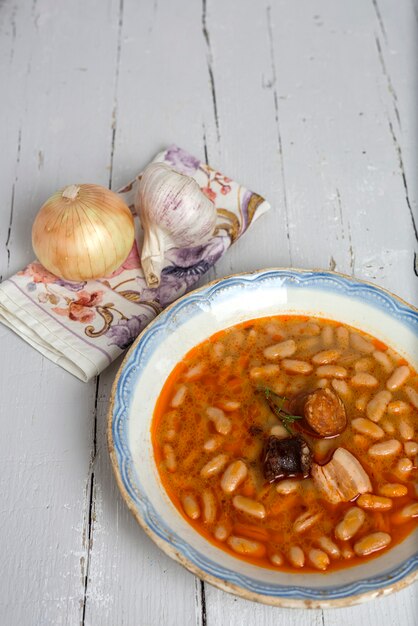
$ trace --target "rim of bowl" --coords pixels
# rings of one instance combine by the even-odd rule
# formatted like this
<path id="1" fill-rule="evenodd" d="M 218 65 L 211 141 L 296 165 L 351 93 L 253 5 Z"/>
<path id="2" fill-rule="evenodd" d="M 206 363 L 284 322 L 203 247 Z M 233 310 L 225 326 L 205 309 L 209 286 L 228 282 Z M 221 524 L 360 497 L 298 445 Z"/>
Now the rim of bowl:
<path id="1" fill-rule="evenodd" d="M 390 576 L 387 583 L 376 589 L 370 590 L 353 595 L 335 599 L 321 598 L 312 599 L 292 598 L 281 596 L 272 596 L 252 591 L 241 586 L 217 577 L 210 574 L 196 565 L 192 561 L 166 541 L 157 535 L 145 522 L 125 486 L 122 478 L 113 440 L 113 418 L 115 397 L 120 378 L 132 354 L 144 336 L 160 318 L 161 314 L 165 314 L 181 302 L 198 293 L 229 279 L 273 272 L 291 272 L 302 275 L 306 273 L 336 276 L 352 282 L 371 287 L 375 290 L 382 292 L 418 314 L 418 308 L 406 301 L 389 290 L 374 283 L 332 270 L 295 268 L 289 267 L 271 267 L 250 271 L 230 274 L 206 283 L 202 286 L 188 292 L 169 305 L 144 328 L 129 348 L 116 374 L 111 391 L 107 416 L 107 441 L 113 472 L 120 492 L 126 504 L 138 523 L 148 536 L 163 552 L 202 580 L 226 592 L 234 594 L 244 599 L 282 608 L 340 608 L 354 605 L 402 590 L 418 579 L 418 569 L 408 574 L 394 584 L 390 584 Z"/>

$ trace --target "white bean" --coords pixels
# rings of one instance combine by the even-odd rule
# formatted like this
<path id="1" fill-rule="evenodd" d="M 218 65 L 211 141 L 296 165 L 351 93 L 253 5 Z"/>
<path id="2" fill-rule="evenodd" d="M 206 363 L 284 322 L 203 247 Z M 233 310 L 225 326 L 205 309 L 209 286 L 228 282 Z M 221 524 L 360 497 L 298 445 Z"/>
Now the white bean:
<path id="1" fill-rule="evenodd" d="M 394 371 L 386 383 L 386 386 L 389 391 L 395 391 L 401 388 L 409 377 L 410 375 L 410 370 L 408 366 L 402 365 L 394 370 Z"/>
<path id="2" fill-rule="evenodd" d="M 354 368 L 357 373 L 364 372 L 369 372 L 372 368 L 373 370 L 374 363 L 373 359 L 368 356 L 360 358 L 354 365 Z"/>
<path id="3" fill-rule="evenodd" d="M 207 524 L 211 524 L 215 522 L 216 516 L 216 500 L 212 491 L 208 490 L 204 490 L 202 494 L 203 510 L 203 516 L 204 520 Z"/>
<path id="4" fill-rule="evenodd" d="M 359 358 L 359 354 L 356 352 L 349 352 L 345 354 L 339 359 L 339 364 L 345 367 L 350 367 L 354 365 L 357 361 Z"/>
<path id="5" fill-rule="evenodd" d="M 317 336 L 321 334 L 321 329 L 319 325 L 313 322 L 304 322 L 294 325 L 292 330 L 292 334 L 300 335 Z"/>
<path id="6" fill-rule="evenodd" d="M 230 400 L 220 401 L 220 408 L 226 412 L 233 412 L 239 409 L 241 405 L 241 403 L 237 401 Z"/>
<path id="7" fill-rule="evenodd" d="M 225 351 L 225 345 L 219 342 L 216 342 L 212 347 L 212 356 L 215 361 L 218 361 L 222 359 L 224 355 Z"/>
<path id="8" fill-rule="evenodd" d="M 366 392 L 357 397 L 355 404 L 356 409 L 360 411 L 364 411 L 366 408 L 370 396 L 368 392 Z"/>
<path id="9" fill-rule="evenodd" d="M 388 419 L 386 419 L 381 422 L 381 425 L 383 429 L 387 434 L 391 434 L 391 435 L 395 433 L 395 427 L 393 423 Z"/>
<path id="10" fill-rule="evenodd" d="M 400 511 L 400 515 L 405 518 L 413 518 L 418 517 L 418 502 L 414 502 L 414 503 L 407 505 Z"/>
<path id="11" fill-rule="evenodd" d="M 205 410 L 208 417 L 213 423 L 217 432 L 223 435 L 228 435 L 232 427 L 232 423 L 230 419 L 226 417 L 224 412 L 220 409 L 216 407 L 209 407 Z"/>
<path id="12" fill-rule="evenodd" d="M 301 568 L 304 566 L 305 560 L 305 556 L 303 550 L 298 546 L 291 546 L 288 552 L 288 558 L 291 564 L 295 567 Z"/>
<path id="13" fill-rule="evenodd" d="M 316 374 L 318 377 L 331 378 L 335 378 L 339 379 L 346 378 L 348 374 L 347 370 L 343 367 L 339 365 L 323 365 L 316 368 Z"/>
<path id="14" fill-rule="evenodd" d="M 177 463 L 175 455 L 173 448 L 170 444 L 164 444 L 163 449 L 163 453 L 165 460 L 166 466 L 169 472 L 175 472 L 177 468 Z"/>
<path id="15" fill-rule="evenodd" d="M 361 433 L 374 439 L 379 439 L 383 437 L 385 433 L 382 428 L 373 422 L 367 419 L 363 418 L 356 418 L 352 420 L 351 424 L 354 430 Z"/>
<path id="16" fill-rule="evenodd" d="M 321 336 L 322 342 L 325 347 L 328 347 L 333 345 L 334 341 L 334 331 L 332 327 L 330 326 L 326 326 L 322 328 Z"/>
<path id="17" fill-rule="evenodd" d="M 206 409 L 206 413 L 210 420 L 214 420 L 223 419 L 225 416 L 224 412 L 219 408 L 217 407 L 209 407 Z"/>
<path id="18" fill-rule="evenodd" d="M 177 432 L 175 429 L 168 429 L 164 434 L 164 440 L 166 441 L 173 442 L 176 438 L 178 433 Z"/>
<path id="19" fill-rule="evenodd" d="M 411 411 L 411 405 L 408 403 L 401 400 L 397 400 L 389 403 L 387 407 L 387 411 L 389 415 L 400 415 L 409 414 Z"/>
<path id="20" fill-rule="evenodd" d="M 414 466 L 412 461 L 410 459 L 406 458 L 402 458 L 400 459 L 399 459 L 394 469 L 394 473 L 399 477 L 404 480 L 406 479 L 408 475 L 412 470 Z"/>
<path id="21" fill-rule="evenodd" d="M 414 435 L 414 428 L 412 424 L 405 418 L 402 418 L 399 423 L 399 430 L 401 437 L 405 440 L 409 440 L 413 439 Z"/>
<path id="22" fill-rule="evenodd" d="M 379 489 L 379 493 L 384 496 L 391 498 L 396 497 L 401 497 L 405 496 L 408 492 L 407 486 L 397 483 L 387 483 L 380 486 Z"/>
<path id="23" fill-rule="evenodd" d="M 378 422 L 383 416 L 386 410 L 386 408 L 392 397 L 392 395 L 389 391 L 383 390 L 377 393 L 369 402 L 366 409 L 367 417 L 374 422 Z"/>
<path id="24" fill-rule="evenodd" d="M 199 379 L 202 375 L 204 370 L 204 366 L 201 362 L 187 371 L 184 375 L 184 379 L 188 381 L 193 381 Z"/>
<path id="25" fill-rule="evenodd" d="M 331 381 L 331 385 L 336 392 L 344 399 L 348 399 L 352 396 L 352 391 L 344 380 L 334 379 Z"/>
<path id="26" fill-rule="evenodd" d="M 335 443 L 333 439 L 317 439 L 313 441 L 313 445 L 315 453 L 315 457 L 321 462 L 327 458 L 331 450 L 335 447 Z M 306 484 L 306 480 L 304 480 L 304 484 Z"/>
<path id="27" fill-rule="evenodd" d="M 318 380 L 316 384 L 317 388 L 325 388 L 329 387 L 329 380 L 325 378 L 322 378 Z"/>
<path id="28" fill-rule="evenodd" d="M 287 495 L 293 493 L 294 493 L 298 490 L 300 483 L 298 480 L 287 479 L 279 482 L 276 487 L 276 491 L 281 494 L 283 495 Z"/>
<path id="29" fill-rule="evenodd" d="M 326 570 L 330 563 L 330 560 L 328 554 L 322 550 L 313 548 L 309 550 L 308 555 L 309 559 L 313 566 L 320 570 Z"/>
<path id="30" fill-rule="evenodd" d="M 377 379 L 372 375 L 366 372 L 359 372 L 351 378 L 351 382 L 353 386 L 360 387 L 362 386 L 367 387 L 375 387 L 379 384 Z"/>
<path id="31" fill-rule="evenodd" d="M 226 526 L 222 524 L 218 524 L 215 529 L 214 534 L 215 538 L 219 540 L 220 541 L 225 541 L 227 538 L 229 533 L 227 528 Z"/>
<path id="32" fill-rule="evenodd" d="M 190 495 L 183 496 L 182 500 L 183 508 L 187 516 L 194 520 L 200 518 L 200 508 L 196 499 L 194 496 L 189 494 Z"/>
<path id="33" fill-rule="evenodd" d="M 178 408 L 183 402 L 187 394 L 187 390 L 186 386 L 182 385 L 177 390 L 171 401 L 171 407 L 176 408 Z"/>
<path id="34" fill-rule="evenodd" d="M 394 366 L 389 356 L 384 352 L 377 350 L 373 352 L 373 356 L 375 359 L 384 370 L 388 374 L 392 372 L 394 368 Z"/>
<path id="35" fill-rule="evenodd" d="M 300 354 L 301 353 L 313 351 L 318 349 L 320 344 L 320 341 L 318 337 L 309 337 L 298 341 L 297 348 Z"/>
<path id="36" fill-rule="evenodd" d="M 350 342 L 353 349 L 366 354 L 370 354 L 374 352 L 375 348 L 372 343 L 367 340 L 360 335 L 356 333 L 350 333 Z"/>
<path id="37" fill-rule="evenodd" d="M 342 557 L 347 560 L 348 560 L 354 557 L 354 553 L 350 545 L 348 544 L 347 544 L 343 546 L 341 550 Z"/>
<path id="38" fill-rule="evenodd" d="M 278 325 L 274 323 L 270 323 L 265 326 L 265 332 L 275 339 L 283 338 L 285 335 L 284 330 Z"/>
<path id="39" fill-rule="evenodd" d="M 282 424 L 278 424 L 273 426 L 270 430 L 270 434 L 278 438 L 283 439 L 290 437 L 288 432 Z"/>
<path id="40" fill-rule="evenodd" d="M 268 364 L 268 365 L 252 367 L 250 370 L 250 377 L 256 380 L 261 378 L 266 377 L 276 376 L 280 370 L 280 366 L 277 364 Z"/>
<path id="41" fill-rule="evenodd" d="M 221 445 L 222 441 L 221 437 L 219 437 L 215 435 L 204 442 L 203 447 L 206 452 L 212 452 L 214 451 Z"/>
<path id="42" fill-rule="evenodd" d="M 349 333 L 347 329 L 345 327 L 341 326 L 336 329 L 336 332 L 337 342 L 340 348 L 345 350 L 348 348 L 349 344 Z"/>
<path id="43" fill-rule="evenodd" d="M 336 350 L 325 350 L 320 352 L 319 352 L 312 357 L 312 362 L 316 365 L 324 365 L 332 363 L 337 360 L 340 356 L 340 351 Z"/>
<path id="44" fill-rule="evenodd" d="M 318 541 L 319 546 L 333 558 L 339 558 L 341 554 L 339 547 L 328 537 L 326 536 L 321 536 L 319 540 Z"/>
<path id="45" fill-rule="evenodd" d="M 248 469 L 244 462 L 240 460 L 236 460 L 230 464 L 223 474 L 221 481 L 221 487 L 224 492 L 228 493 L 232 493 L 243 481 L 246 477 L 248 473 Z"/>
<path id="46" fill-rule="evenodd" d="M 404 443 L 405 454 L 408 456 L 415 456 L 418 452 L 418 443 L 414 441 L 409 441 Z"/>
<path id="47" fill-rule="evenodd" d="M 294 340 L 290 339 L 265 348 L 263 353 L 265 357 L 269 359 L 284 358 L 292 356 L 296 351 L 296 344 Z"/>
<path id="48" fill-rule="evenodd" d="M 270 555 L 270 560 L 274 565 L 279 566 L 283 565 L 284 561 L 283 557 L 282 555 L 278 553 L 275 553 Z"/>
<path id="49" fill-rule="evenodd" d="M 341 540 L 346 541 L 352 538 L 360 529 L 364 522 L 366 518 L 365 514 L 363 510 L 357 507 L 351 507 L 345 514 L 341 522 L 336 526 L 335 530 L 335 534 L 336 538 Z"/>
<path id="50" fill-rule="evenodd" d="M 391 541 L 391 537 L 388 533 L 380 532 L 376 532 L 368 535 L 362 538 L 354 544 L 354 552 L 359 556 L 366 556 L 384 548 L 389 545 Z"/>
<path id="51" fill-rule="evenodd" d="M 313 368 L 311 364 L 301 360 L 287 359 L 282 360 L 282 365 L 285 370 L 292 373 L 301 374 L 309 374 L 312 372 Z"/>
<path id="52" fill-rule="evenodd" d="M 301 533 L 307 530 L 321 518 L 322 512 L 317 513 L 313 514 L 308 511 L 299 516 L 293 523 L 293 530 L 297 533 Z"/>
<path id="53" fill-rule="evenodd" d="M 242 496 L 238 495 L 233 497 L 233 505 L 236 509 L 254 517 L 258 519 L 264 519 L 266 514 L 265 507 L 260 503 L 252 499 Z"/>
<path id="54" fill-rule="evenodd" d="M 240 554 L 259 556 L 263 556 L 265 552 L 265 548 L 263 544 L 257 541 L 231 535 L 227 540 L 227 542 L 231 549 Z"/>
<path id="55" fill-rule="evenodd" d="M 234 349 L 241 348 L 244 344 L 246 340 L 246 332 L 242 330 L 234 330 L 229 336 L 229 340 L 231 344 L 232 344 Z"/>
<path id="56" fill-rule="evenodd" d="M 368 494 L 361 494 L 357 500 L 356 505 L 364 509 L 369 510 L 386 511 L 391 509 L 393 505 L 392 501 L 389 497 L 385 496 L 379 496 L 372 494 L 366 493 Z"/>
<path id="57" fill-rule="evenodd" d="M 177 438 L 178 432 L 178 417 L 175 411 L 171 411 L 164 416 L 164 424 L 166 429 L 164 433 L 164 440 L 167 441 L 172 442 Z"/>
<path id="58" fill-rule="evenodd" d="M 417 410 L 418 408 L 418 393 L 414 388 L 410 386 L 406 386 L 404 390 L 408 398 L 412 404 Z"/>
<path id="59" fill-rule="evenodd" d="M 221 454 L 214 457 L 205 464 L 200 471 L 200 475 L 204 478 L 208 478 L 212 476 L 217 475 L 222 470 L 226 463 L 228 459 L 227 454 Z"/>
<path id="60" fill-rule="evenodd" d="M 393 439 L 374 444 L 369 448 L 368 453 L 369 455 L 374 457 L 389 456 L 394 455 L 399 453 L 402 447 L 401 443 L 397 439 Z"/>

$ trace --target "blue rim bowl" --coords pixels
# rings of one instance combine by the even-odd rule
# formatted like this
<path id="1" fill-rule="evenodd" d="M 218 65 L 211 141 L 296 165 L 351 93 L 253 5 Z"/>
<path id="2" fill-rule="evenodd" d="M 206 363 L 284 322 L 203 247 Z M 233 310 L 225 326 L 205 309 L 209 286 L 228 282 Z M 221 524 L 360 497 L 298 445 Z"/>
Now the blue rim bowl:
<path id="1" fill-rule="evenodd" d="M 333 318 L 359 328 L 379 338 L 405 356 L 417 369 L 418 357 L 418 310 L 384 289 L 334 272 L 290 269 L 268 269 L 245 274 L 237 274 L 215 281 L 184 296 L 168 307 L 146 327 L 127 353 L 114 382 L 108 417 L 108 440 L 111 459 L 118 486 L 126 503 L 143 529 L 163 551 L 202 579 L 225 591 L 234 593 L 244 598 L 282 607 L 321 608 L 348 606 L 401 589 L 418 577 L 417 533 L 413 534 L 383 555 L 362 565 L 345 569 L 331 574 L 285 574 L 250 565 L 229 555 L 210 544 L 186 523 L 169 500 L 160 482 L 154 461 L 150 439 L 150 428 L 155 402 L 169 372 L 189 349 L 215 332 L 244 320 L 276 314 L 291 313 Z"/>

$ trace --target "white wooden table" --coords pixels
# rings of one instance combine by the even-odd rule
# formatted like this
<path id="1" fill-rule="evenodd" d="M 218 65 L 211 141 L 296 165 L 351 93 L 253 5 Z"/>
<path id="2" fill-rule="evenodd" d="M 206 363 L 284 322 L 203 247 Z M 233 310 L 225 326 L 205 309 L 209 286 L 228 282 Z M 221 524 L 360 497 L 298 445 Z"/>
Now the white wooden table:
<path id="1" fill-rule="evenodd" d="M 274 207 L 222 260 L 208 278 L 267 266 L 328 267 L 376 282 L 416 305 L 417 301 L 417 124 L 417 81 L 416 54 L 418 10 L 417 0 L 294 0 L 202 0 L 142 0 L 1 0 L 0 5 L 0 279 L 8 277 L 32 259 L 30 232 L 33 219 L 42 202 L 59 187 L 72 182 L 95 182 L 115 188 L 125 182 L 159 150 L 174 141 L 267 197 Z M 202 583 L 159 551 L 136 524 L 119 495 L 111 471 L 105 437 L 107 402 L 117 363 L 90 384 L 83 384 L 47 360 L 5 328 L 0 326 L 0 538 L 1 552 L 0 619 L 1 625 L 213 626 L 255 624 L 262 626 L 369 624 L 412 626 L 418 624 L 416 587 L 362 606 L 331 611 L 278 610 L 238 599 Z"/>

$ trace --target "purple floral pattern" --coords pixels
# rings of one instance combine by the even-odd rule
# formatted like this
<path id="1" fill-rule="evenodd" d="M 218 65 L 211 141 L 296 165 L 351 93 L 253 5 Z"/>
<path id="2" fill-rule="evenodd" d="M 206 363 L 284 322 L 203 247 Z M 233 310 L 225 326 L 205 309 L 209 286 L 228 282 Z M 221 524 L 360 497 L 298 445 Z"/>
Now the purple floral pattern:
<path id="1" fill-rule="evenodd" d="M 165 161 L 181 174 L 185 174 L 191 176 L 196 172 L 200 165 L 199 160 L 177 146 L 173 145 L 167 149 L 165 156 Z"/>
<path id="2" fill-rule="evenodd" d="M 145 314 L 133 315 L 130 319 L 121 319 L 114 325 L 109 328 L 106 333 L 107 336 L 110 340 L 110 344 L 118 346 L 122 350 L 127 349 L 134 340 L 145 327 L 150 320 L 150 316 Z"/>
<path id="3" fill-rule="evenodd" d="M 7 282 L 17 286 L 27 299 L 24 305 L 25 311 L 29 306 L 32 317 L 40 316 L 39 309 L 45 312 L 41 323 L 46 324 L 45 319 L 54 318 L 70 332 L 71 336 L 80 338 L 78 349 L 93 359 L 94 351 L 87 351 L 86 346 L 94 346 L 111 360 L 129 346 L 151 319 L 166 306 L 185 293 L 211 268 L 230 246 L 250 225 L 252 220 L 264 213 L 270 207 L 263 199 L 199 160 L 177 146 L 170 146 L 166 151 L 157 155 L 156 160 L 165 162 L 181 173 L 193 176 L 203 191 L 215 204 L 219 216 L 213 238 L 206 244 L 186 249 L 171 249 L 167 251 L 160 285 L 156 290 L 147 287 L 140 265 L 140 254 L 136 242 L 123 265 L 110 276 L 96 281 L 72 282 L 60 279 L 47 270 L 37 261 L 31 263 L 9 281 L 3 281 L 3 289 Z M 140 175 L 119 192 L 128 205 Z M 97 366 L 99 370 L 105 366 L 101 364 Z"/>

